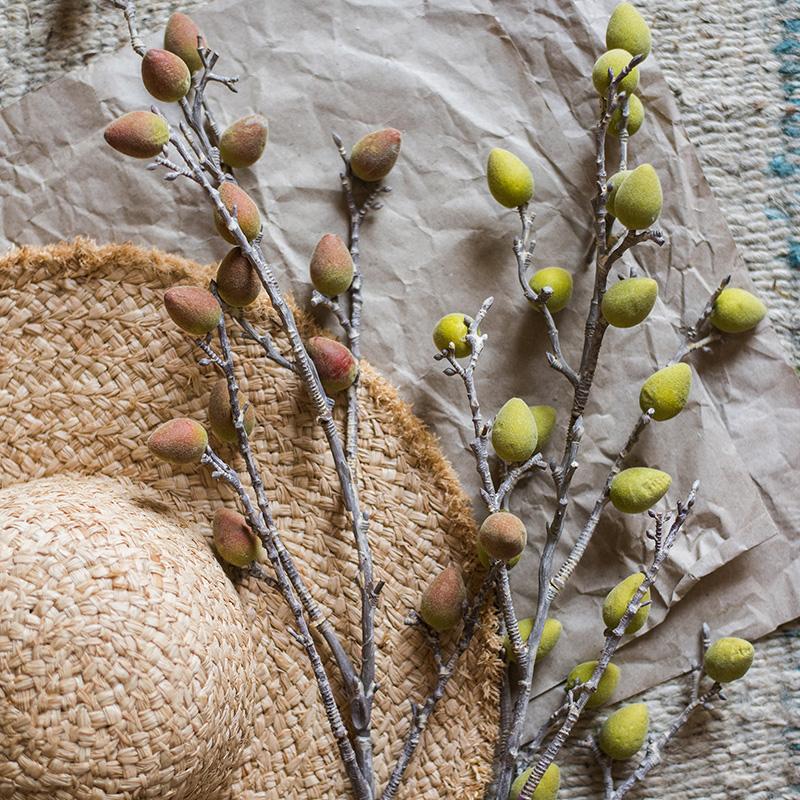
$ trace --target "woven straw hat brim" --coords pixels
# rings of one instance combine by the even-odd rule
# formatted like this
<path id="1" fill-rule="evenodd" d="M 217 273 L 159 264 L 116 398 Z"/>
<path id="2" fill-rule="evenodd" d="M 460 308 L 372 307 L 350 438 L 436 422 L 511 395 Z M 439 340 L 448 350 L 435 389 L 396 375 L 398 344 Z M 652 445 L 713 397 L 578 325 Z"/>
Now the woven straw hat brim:
<path id="1" fill-rule="evenodd" d="M 144 444 L 150 430 L 172 416 L 190 416 L 204 423 L 213 370 L 198 365 L 195 345 L 170 322 L 162 306 L 163 289 L 178 283 L 206 284 L 212 269 L 155 251 L 82 241 L 43 248 L 22 248 L 0 262 L 0 796 L 15 798 L 343 798 L 349 794 L 307 660 L 288 631 L 289 615 L 276 592 L 239 572 L 222 569 L 208 546 L 212 513 L 221 505 L 235 506 L 231 493 L 202 468 L 170 466 L 153 460 Z M 375 759 L 379 784 L 385 781 L 403 743 L 412 701 L 424 699 L 436 678 L 423 636 L 403 623 L 428 581 L 449 561 L 461 564 L 473 586 L 481 572 L 474 559 L 475 526 L 467 500 L 430 434 L 384 379 L 365 363 L 362 369 L 362 498 L 372 513 L 371 532 L 377 578 L 386 581 L 377 616 L 379 690 L 374 713 Z M 260 357 L 255 345 L 237 340 L 242 386 L 259 417 L 253 439 L 278 527 L 317 600 L 331 609 L 338 632 L 356 654 L 360 636 L 356 561 L 328 448 L 293 375 Z M 491 610 L 428 727 L 401 798 L 478 797 L 488 777 L 497 726 L 498 644 Z M 73 596 L 72 651 L 83 653 L 78 661 L 66 659 L 57 633 L 67 613 L 52 593 Z M 247 313 L 258 327 L 277 330 L 269 304 L 259 300 Z M 151 704 L 160 705 L 155 728 L 141 722 Z M 48 625 L 29 611 L 35 600 L 48 609 Z M 317 332 L 310 318 L 297 314 L 304 336 Z M 160 667 L 157 693 L 153 688 L 152 658 Z M 217 446 L 222 455 L 240 464 L 231 447 Z M 106 654 L 95 662 L 87 637 Z M 127 624 L 127 647 L 113 648 Z M 147 606 L 146 626 L 133 612 Z M 39 543 L 29 553 L 26 536 Z M 107 540 L 106 548 L 86 543 Z"/>

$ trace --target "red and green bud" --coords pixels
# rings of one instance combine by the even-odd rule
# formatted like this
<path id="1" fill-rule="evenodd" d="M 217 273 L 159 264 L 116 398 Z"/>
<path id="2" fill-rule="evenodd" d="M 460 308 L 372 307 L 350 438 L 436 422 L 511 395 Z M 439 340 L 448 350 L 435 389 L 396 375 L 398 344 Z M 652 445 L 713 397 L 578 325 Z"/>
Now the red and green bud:
<path id="1" fill-rule="evenodd" d="M 466 591 L 460 570 L 451 564 L 441 572 L 428 586 L 423 593 L 420 605 L 419 613 L 424 622 L 436 631 L 441 632 L 451 629 L 457 625 L 462 616 L 464 603 L 466 599 Z"/>
<path id="2" fill-rule="evenodd" d="M 166 291 L 164 295 L 164 303 L 167 311 L 172 320 L 185 332 L 197 337 L 204 336 L 215 328 L 220 322 L 222 310 L 216 298 L 208 290 L 195 286 L 175 286 Z"/>
<path id="3" fill-rule="evenodd" d="M 199 462 L 208 444 L 208 435 L 206 430 L 200 423 L 188 418 L 176 418 L 160 425 L 153 431 L 148 439 L 147 445 L 151 452 L 159 458 L 172 464 L 187 464 Z"/>
<path id="4" fill-rule="evenodd" d="M 248 241 L 252 241 L 259 234 L 261 227 L 261 220 L 257 206 L 247 193 L 236 184 L 230 181 L 224 181 L 219 189 L 220 199 L 228 211 L 232 215 L 235 207 L 239 226 Z M 222 215 L 215 209 L 214 214 L 214 220 L 217 231 L 226 241 L 232 244 L 237 244 L 236 237 L 228 228 Z"/>
<path id="5" fill-rule="evenodd" d="M 220 440 L 227 443 L 235 443 L 238 438 L 234 424 L 227 380 L 223 378 L 216 382 L 212 389 L 209 400 L 208 414 L 211 431 Z M 248 405 L 246 396 L 240 393 L 238 397 L 240 410 L 246 408 L 244 412 L 244 428 L 248 436 L 252 433 L 256 420 L 255 412 L 252 405 Z"/>
<path id="6" fill-rule="evenodd" d="M 328 233 L 324 235 L 317 244 L 312 255 L 310 266 L 310 275 L 313 286 L 323 295 L 334 297 L 347 291 L 352 283 L 354 272 L 354 264 L 349 250 L 342 239 L 337 235 Z"/>
<path id="7" fill-rule="evenodd" d="M 394 166 L 400 151 L 401 143 L 401 132 L 393 128 L 386 128 L 368 134 L 363 137 L 353 146 L 350 158 L 351 171 L 360 179 L 369 182 L 379 181 L 386 177 Z"/>
<path id="8" fill-rule="evenodd" d="M 219 146 L 220 156 L 223 162 L 234 168 L 246 168 L 257 162 L 264 152 L 268 137 L 268 127 L 267 120 L 259 114 L 252 114 L 239 119 L 231 125 L 222 133 Z"/>
<path id="9" fill-rule="evenodd" d="M 104 132 L 104 137 L 107 143 L 113 148 L 124 155 L 144 159 L 153 158 L 159 155 L 169 139 L 169 127 L 165 119 L 149 111 L 133 111 L 125 114 L 108 125 Z"/>
<path id="10" fill-rule="evenodd" d="M 145 87 L 152 96 L 163 102 L 177 102 L 187 94 L 191 85 L 191 75 L 186 64 L 181 58 L 167 50 L 154 48 L 147 51 L 142 59 L 141 66 L 141 75 Z"/>
<path id="11" fill-rule="evenodd" d="M 167 23 L 164 34 L 164 49 L 178 56 L 187 66 L 192 73 L 202 68 L 202 62 L 198 52 L 198 42 L 205 44 L 201 34 L 197 26 L 189 16 L 180 12 L 175 12 L 170 17 Z"/>
<path id="12" fill-rule="evenodd" d="M 258 274 L 247 258 L 243 255 L 239 247 L 234 247 L 221 261 L 216 274 L 217 291 L 224 302 L 233 307 L 242 308 L 251 304 L 256 300 L 261 290 L 261 284 Z"/>
<path id="13" fill-rule="evenodd" d="M 307 343 L 307 351 L 316 368 L 326 393 L 330 395 L 348 389 L 354 382 L 358 374 L 358 365 L 356 359 L 348 348 L 337 341 L 325 337 L 317 336 L 311 338 Z"/>
<path id="14" fill-rule="evenodd" d="M 240 514 L 232 510 L 224 508 L 218 508 L 214 516 L 212 530 L 214 547 L 221 558 L 229 564 L 239 567 L 245 567 L 255 561 L 259 555 L 260 545 L 259 539 L 250 529 L 245 518 Z"/>

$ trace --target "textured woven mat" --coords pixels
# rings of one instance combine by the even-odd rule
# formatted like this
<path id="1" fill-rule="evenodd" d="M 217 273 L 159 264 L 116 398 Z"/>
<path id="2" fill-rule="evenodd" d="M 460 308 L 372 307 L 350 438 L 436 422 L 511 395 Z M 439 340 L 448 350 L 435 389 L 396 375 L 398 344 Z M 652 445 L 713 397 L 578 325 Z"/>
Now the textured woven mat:
<path id="1" fill-rule="evenodd" d="M 678 99 L 688 132 L 712 187 L 793 364 L 800 365 L 800 237 L 798 230 L 800 179 L 800 105 L 800 3 L 793 0 L 637 0 L 657 31 L 656 54 Z M 793 798 L 800 796 L 800 706 L 798 680 L 800 656 L 800 629 L 790 625 L 759 643 L 759 656 L 744 688 L 730 691 L 732 701 L 721 710 L 705 716 L 680 740 L 679 751 L 658 770 L 639 797 L 699 800 Z M 102 53 L 123 45 L 124 33 L 115 14 L 109 15 L 103 3 L 83 0 L 7 0 L 0 9 L 0 107 Z M 157 29 L 177 5 L 186 11 L 203 4 L 203 0 L 142 0 L 137 6 L 144 31 Z M 683 686 L 673 682 L 650 693 L 656 725 L 681 702 Z M 580 788 L 582 770 L 567 769 L 563 798 L 598 797 Z"/>

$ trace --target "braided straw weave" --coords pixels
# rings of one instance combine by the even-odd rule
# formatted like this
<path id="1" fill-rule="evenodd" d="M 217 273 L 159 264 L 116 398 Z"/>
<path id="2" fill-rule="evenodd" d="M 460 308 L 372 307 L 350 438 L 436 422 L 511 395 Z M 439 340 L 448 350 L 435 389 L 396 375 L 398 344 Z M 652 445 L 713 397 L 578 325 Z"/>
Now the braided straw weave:
<path id="1" fill-rule="evenodd" d="M 206 468 L 174 467 L 153 460 L 143 443 L 151 428 L 178 414 L 204 420 L 213 368 L 197 366 L 194 345 L 166 317 L 160 297 L 174 283 L 206 283 L 210 270 L 177 258 L 127 245 L 101 247 L 81 240 L 41 249 L 20 249 L 0 261 L 0 798 L 182 798 L 186 800 L 348 797 L 346 782 L 305 656 L 288 631 L 290 616 L 277 592 L 238 571 L 223 570 L 207 543 L 213 509 L 233 502 L 231 491 L 214 481 Z M 466 499 L 431 436 L 384 380 L 366 364 L 362 372 L 363 501 L 372 510 L 371 531 L 377 577 L 386 581 L 377 617 L 380 686 L 374 714 L 377 779 L 382 784 L 398 754 L 409 722 L 409 699 L 422 700 L 436 678 L 423 636 L 403 623 L 430 577 L 450 560 L 462 564 L 473 587 L 478 577 L 473 555 L 475 528 Z M 331 609 L 340 635 L 354 651 L 360 636 L 355 554 L 344 520 L 332 461 L 294 376 L 259 357 L 254 345 L 238 343 L 243 388 L 259 413 L 254 443 L 278 525 L 316 599 Z M 497 723 L 497 642 L 494 633 L 480 632 L 471 646 L 423 738 L 402 798 L 475 798 L 488 775 Z M 260 328 L 277 329 L 268 304 L 259 302 L 251 315 Z M 298 315 L 305 336 L 313 332 L 311 320 Z M 240 463 L 229 447 L 219 452 Z"/>

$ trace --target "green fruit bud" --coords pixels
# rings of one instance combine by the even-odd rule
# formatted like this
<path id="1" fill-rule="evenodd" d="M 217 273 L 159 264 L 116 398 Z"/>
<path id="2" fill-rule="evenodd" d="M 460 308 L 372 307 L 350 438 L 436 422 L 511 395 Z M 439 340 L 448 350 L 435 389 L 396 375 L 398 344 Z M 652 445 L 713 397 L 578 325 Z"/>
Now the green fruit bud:
<path id="1" fill-rule="evenodd" d="M 627 328 L 632 327 L 640 323 L 647 317 L 654 306 L 658 293 L 658 286 L 655 280 L 645 277 L 633 277 L 618 282 L 610 287 L 603 296 L 601 303 L 601 309 L 603 316 L 610 325 L 620 328 Z"/>
<path id="2" fill-rule="evenodd" d="M 469 356 L 472 351 L 471 346 L 466 338 L 473 320 L 469 316 L 458 313 L 452 313 L 440 318 L 433 332 L 433 341 L 439 351 L 448 349 L 450 344 L 454 345 L 456 358 L 463 358 Z"/>
<path id="3" fill-rule="evenodd" d="M 487 165 L 487 179 L 490 192 L 496 201 L 507 208 L 516 208 L 524 205 L 532 199 L 534 191 L 534 180 L 530 168 L 515 155 L 505 149 L 495 148 L 489 154 Z"/>
<path id="4" fill-rule="evenodd" d="M 560 786 L 560 772 L 559 768 L 555 763 L 551 763 L 545 771 L 539 783 L 532 796 L 532 800 L 556 800 Z M 518 800 L 526 783 L 533 772 L 534 767 L 530 767 L 518 776 L 512 784 L 509 795 L 509 800 Z"/>
<path id="5" fill-rule="evenodd" d="M 220 199 L 231 215 L 236 208 L 236 214 L 239 226 L 248 241 L 254 240 L 261 230 L 261 220 L 257 206 L 247 193 L 236 184 L 230 181 L 224 181 L 219 188 Z M 237 240 L 232 231 L 229 230 L 221 214 L 215 208 L 214 213 L 214 220 L 217 231 L 226 241 L 232 244 L 238 244 Z"/>
<path id="6" fill-rule="evenodd" d="M 535 452 L 538 438 L 535 419 L 526 403 L 519 398 L 512 398 L 504 404 L 496 416 L 492 428 L 492 444 L 496 453 L 502 460 L 512 463 L 525 461 Z"/>
<path id="7" fill-rule="evenodd" d="M 216 274 L 217 291 L 224 302 L 229 305 L 236 308 L 242 308 L 251 304 L 256 300 L 261 290 L 261 284 L 258 274 L 239 247 L 234 247 L 221 261 Z"/>
<path id="8" fill-rule="evenodd" d="M 153 158 L 160 154 L 169 139 L 169 127 L 165 119 L 149 111 L 136 111 L 127 113 L 107 126 L 104 132 L 104 138 L 109 145 L 122 154 L 141 159 Z"/>
<path id="9" fill-rule="evenodd" d="M 644 121 L 644 107 L 639 97 L 635 95 L 631 95 L 628 99 L 628 109 L 627 132 L 631 136 L 637 133 Z M 622 105 L 620 105 L 613 113 L 610 119 L 608 130 L 610 134 L 616 137 L 620 135 L 620 127 L 623 123 Z"/>
<path id="10" fill-rule="evenodd" d="M 608 92 L 610 84 L 609 70 L 612 70 L 615 80 L 629 64 L 633 57 L 628 51 L 618 48 L 609 50 L 598 58 L 593 68 L 592 79 L 598 93 L 604 95 Z M 634 67 L 618 85 L 618 91 L 626 92 L 629 97 L 639 85 L 639 67 Z"/>
<path id="11" fill-rule="evenodd" d="M 208 436 L 204 427 L 195 421 L 187 418 L 176 418 L 160 425 L 153 431 L 148 439 L 147 445 L 151 452 L 159 458 L 170 463 L 179 464 L 199 463 L 202 456 L 208 444 Z"/>
<path id="12" fill-rule="evenodd" d="M 227 380 L 223 378 L 217 381 L 212 388 L 209 399 L 208 413 L 210 430 L 221 441 L 227 443 L 237 443 L 238 437 L 234 424 Z M 255 411 L 252 405 L 248 405 L 246 396 L 239 393 L 238 398 L 240 410 L 246 407 L 244 414 L 244 427 L 248 436 L 252 433 L 256 420 Z"/>
<path id="13" fill-rule="evenodd" d="M 466 599 L 466 591 L 460 571 L 454 566 L 450 565 L 437 575 L 424 591 L 421 600 L 419 612 L 424 622 L 436 631 L 441 632 L 448 630 L 456 626 L 461 619 L 464 603 Z"/>
<path id="14" fill-rule="evenodd" d="M 478 536 L 478 541 L 490 559 L 496 559 L 508 561 L 520 555 L 524 550 L 527 540 L 527 533 L 525 525 L 520 518 L 513 514 L 504 511 L 500 511 L 491 514 L 485 519 L 480 528 Z"/>
<path id="15" fill-rule="evenodd" d="M 215 511 L 212 529 L 214 547 L 222 559 L 232 565 L 239 567 L 246 567 L 258 558 L 260 551 L 260 541 L 250 529 L 244 516 L 234 511 L 224 508 L 220 508 Z"/>
<path id="16" fill-rule="evenodd" d="M 562 625 L 557 619 L 547 618 L 545 622 L 536 655 L 536 660 L 543 658 L 555 647 L 562 633 Z M 525 618 L 518 621 L 518 626 L 522 642 L 527 643 L 533 628 L 534 618 Z M 507 658 L 513 662 L 517 661 L 509 637 L 505 636 L 503 643 Z"/>
<path id="17" fill-rule="evenodd" d="M 626 612 L 634 595 L 639 589 L 645 577 L 642 573 L 635 573 L 617 584 L 607 595 L 603 604 L 602 613 L 604 623 L 607 629 L 614 630 Z M 625 633 L 632 634 L 642 628 L 648 618 L 650 609 L 650 590 L 648 589 L 644 594 L 639 608 L 626 628 Z"/>
<path id="18" fill-rule="evenodd" d="M 704 664 L 704 672 L 713 680 L 720 683 L 732 682 L 744 676 L 752 665 L 755 651 L 751 643 L 743 639 L 735 637 L 724 637 L 714 642 L 709 648 L 705 655 Z"/>
<path id="19" fill-rule="evenodd" d="M 624 760 L 630 758 L 640 750 L 646 739 L 649 727 L 649 713 L 646 703 L 637 703 L 624 706 L 607 718 L 602 727 L 598 739 L 599 747 L 606 755 L 615 760 Z"/>
<path id="20" fill-rule="evenodd" d="M 623 182 L 634 170 L 623 170 L 613 175 L 607 182 L 607 197 L 606 204 L 607 210 L 610 215 L 615 216 L 615 201 L 617 193 Z"/>
<path id="21" fill-rule="evenodd" d="M 353 173 L 362 180 L 368 182 L 374 182 L 384 179 L 395 165 L 401 146 L 401 132 L 393 128 L 380 129 L 362 137 L 352 148 L 350 159 L 350 166 Z"/>
<path id="22" fill-rule="evenodd" d="M 623 2 L 616 6 L 609 20 L 606 33 L 606 46 L 610 49 L 620 48 L 625 50 L 633 55 L 642 55 L 646 58 L 650 54 L 651 48 L 651 32 L 643 17 L 635 7 L 629 2 Z"/>
<path id="23" fill-rule="evenodd" d="M 681 362 L 664 368 L 651 375 L 645 382 L 641 388 L 639 402 L 641 410 L 646 413 L 650 408 L 654 409 L 653 419 L 657 421 L 669 420 L 678 414 L 684 407 L 688 399 L 692 378 L 692 372 L 689 365 Z"/>
<path id="24" fill-rule="evenodd" d="M 557 267 L 548 267 L 539 270 L 530 278 L 529 285 L 537 294 L 547 287 L 552 288 L 552 294 L 545 304 L 551 313 L 556 313 L 564 308 L 570 301 L 573 290 L 573 280 L 571 275 L 567 270 Z"/>
<path id="25" fill-rule="evenodd" d="M 197 26 L 189 16 L 180 12 L 175 12 L 170 17 L 165 28 L 164 39 L 164 49 L 176 55 L 182 59 L 192 73 L 198 70 L 203 66 L 198 50 L 198 42 L 204 45 L 204 41 Z"/>
<path id="26" fill-rule="evenodd" d="M 476 541 L 476 551 L 478 560 L 483 567 L 487 569 L 491 566 L 492 560 L 480 543 L 480 541 Z M 506 562 L 506 566 L 510 569 L 516 566 L 521 559 L 522 555 L 520 552 L 520 554 Z"/>
<path id="27" fill-rule="evenodd" d="M 191 85 L 191 75 L 186 64 L 181 58 L 167 50 L 154 48 L 146 51 L 141 62 L 141 76 L 145 87 L 152 96 L 163 102 L 177 102 L 187 94 Z"/>
<path id="28" fill-rule="evenodd" d="M 172 320 L 184 331 L 196 337 L 204 336 L 215 328 L 221 320 L 222 310 L 216 298 L 208 290 L 195 286 L 176 286 L 167 290 L 164 295 L 164 303 L 167 311 Z"/>
<path id="29" fill-rule="evenodd" d="M 307 351 L 316 368 L 325 391 L 329 395 L 337 393 L 350 387 L 356 379 L 358 374 L 358 363 L 349 349 L 338 341 L 324 337 L 316 336 L 307 341 Z"/>
<path id="30" fill-rule="evenodd" d="M 592 709 L 600 707 L 610 700 L 618 684 L 620 676 L 620 670 L 616 665 L 609 663 L 599 681 L 597 689 L 586 703 L 586 707 Z M 571 689 L 579 684 L 588 682 L 599 662 L 595 660 L 578 664 L 567 676 L 566 689 Z"/>
<path id="31" fill-rule="evenodd" d="M 352 282 L 354 274 L 354 264 L 349 250 L 342 239 L 337 235 L 328 233 L 324 235 L 317 244 L 312 255 L 309 268 L 312 284 L 321 294 L 332 297 L 342 294 L 348 290 Z"/>
<path id="32" fill-rule="evenodd" d="M 626 177 L 616 193 L 614 201 L 614 214 L 623 226 L 631 230 L 644 230 L 649 228 L 658 218 L 661 212 L 663 203 L 663 196 L 659 178 L 654 168 L 649 164 L 643 164 L 632 171 L 630 175 Z"/>
<path id="33" fill-rule="evenodd" d="M 711 324 L 719 330 L 728 333 L 739 333 L 751 330 L 756 327 L 766 314 L 766 307 L 760 299 L 748 291 L 734 287 L 729 287 L 722 291 L 716 301 L 710 319 Z"/>
<path id="34" fill-rule="evenodd" d="M 257 162 L 264 152 L 268 137 L 268 127 L 267 120 L 259 114 L 252 114 L 239 119 L 227 128 L 221 135 L 219 146 L 220 156 L 223 162 L 233 168 L 246 168 Z"/>
<path id="35" fill-rule="evenodd" d="M 671 484 L 672 479 L 668 474 L 660 470 L 644 467 L 633 467 L 622 471 L 612 481 L 609 495 L 612 503 L 620 511 L 631 514 L 641 513 L 649 509 L 665 495 Z"/>
<path id="36" fill-rule="evenodd" d="M 537 447 L 541 452 L 545 448 L 549 441 L 555 425 L 556 417 L 556 409 L 548 405 L 535 405 L 529 407 L 536 423 L 538 438 L 537 443 Z"/>

